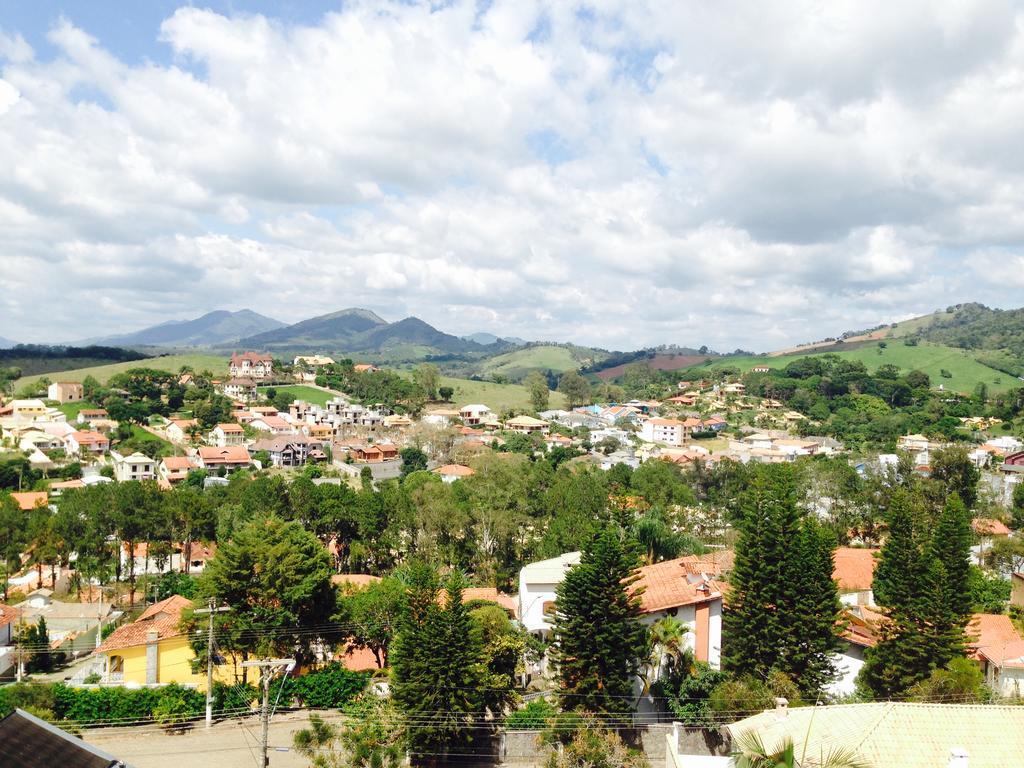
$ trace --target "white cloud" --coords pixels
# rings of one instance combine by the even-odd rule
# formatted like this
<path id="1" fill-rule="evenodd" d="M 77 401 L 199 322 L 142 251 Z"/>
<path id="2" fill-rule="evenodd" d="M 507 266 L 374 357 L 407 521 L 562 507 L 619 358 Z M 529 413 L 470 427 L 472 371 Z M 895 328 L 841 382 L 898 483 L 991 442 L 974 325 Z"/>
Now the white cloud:
<path id="1" fill-rule="evenodd" d="M 367 305 L 390 319 L 413 313 L 453 333 L 479 330 L 631 348 L 656 342 L 766 349 L 866 326 L 959 301 L 1015 302 L 1024 237 L 1024 159 L 1016 129 L 1024 117 L 1024 14 L 1010 2 L 985 2 L 694 4 L 610 0 L 594 5 L 497 0 L 486 6 L 463 0 L 449 4 L 354 2 L 312 24 L 182 7 L 152 31 L 154 45 L 169 47 L 172 64 L 127 63 L 65 18 L 48 33 L 57 54 L 42 59 L 16 30 L 0 31 L 0 244 L 4 273 L 2 336 L 31 340 L 63 340 L 194 315 L 213 308 L 248 306 L 291 321 L 353 305 Z"/>

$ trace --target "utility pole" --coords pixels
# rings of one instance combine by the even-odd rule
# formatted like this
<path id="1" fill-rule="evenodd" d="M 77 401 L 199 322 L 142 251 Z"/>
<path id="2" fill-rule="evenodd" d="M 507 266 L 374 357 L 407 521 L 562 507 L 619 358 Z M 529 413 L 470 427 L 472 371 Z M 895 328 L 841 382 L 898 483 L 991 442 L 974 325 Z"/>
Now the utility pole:
<path id="1" fill-rule="evenodd" d="M 232 609 L 228 606 L 215 607 L 215 599 L 209 598 L 207 609 L 196 609 L 195 614 L 208 614 L 209 618 L 208 629 L 207 668 L 206 722 L 206 728 L 212 727 L 213 696 L 213 656 L 214 634 L 214 613 L 228 612 Z"/>
<path id="2" fill-rule="evenodd" d="M 100 582 L 97 587 L 99 592 L 98 607 L 98 621 L 96 633 L 96 649 L 99 649 L 102 642 L 102 619 L 103 615 L 102 610 L 102 583 Z"/>
<path id="3" fill-rule="evenodd" d="M 259 667 L 261 671 L 261 682 L 263 690 L 261 713 L 262 728 L 261 735 L 261 750 L 262 760 L 259 764 L 260 768 L 268 768 L 269 764 L 268 746 L 270 713 L 269 704 L 270 684 L 275 671 L 280 668 L 284 668 L 286 673 L 291 671 L 296 663 L 294 659 L 268 659 L 242 662 L 242 667 Z"/>

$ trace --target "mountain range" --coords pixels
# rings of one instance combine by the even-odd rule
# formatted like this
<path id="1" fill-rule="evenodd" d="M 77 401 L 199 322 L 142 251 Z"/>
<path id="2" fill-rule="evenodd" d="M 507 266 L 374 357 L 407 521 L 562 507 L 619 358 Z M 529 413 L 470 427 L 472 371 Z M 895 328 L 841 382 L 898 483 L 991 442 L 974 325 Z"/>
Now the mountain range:
<path id="1" fill-rule="evenodd" d="M 412 360 L 432 356 L 475 356 L 494 353 L 511 346 L 499 339 L 485 345 L 471 339 L 462 338 L 440 331 L 419 318 L 410 317 L 394 322 L 388 322 L 370 310 L 358 308 L 350 308 L 308 319 L 288 326 L 249 336 L 238 341 L 241 347 L 272 351 L 290 351 L 311 350 L 355 354 L 371 354 L 394 360 Z"/>
<path id="2" fill-rule="evenodd" d="M 17 342 L 11 340 L 4 337 L 0 337 L 0 349 L 7 349 L 12 348 L 17 345 Z"/>
<path id="3" fill-rule="evenodd" d="M 230 344 L 246 337 L 283 327 L 284 323 L 247 309 L 237 311 L 215 310 L 194 319 L 169 321 L 134 332 L 87 340 L 88 343 L 127 346 L 193 347 Z"/>

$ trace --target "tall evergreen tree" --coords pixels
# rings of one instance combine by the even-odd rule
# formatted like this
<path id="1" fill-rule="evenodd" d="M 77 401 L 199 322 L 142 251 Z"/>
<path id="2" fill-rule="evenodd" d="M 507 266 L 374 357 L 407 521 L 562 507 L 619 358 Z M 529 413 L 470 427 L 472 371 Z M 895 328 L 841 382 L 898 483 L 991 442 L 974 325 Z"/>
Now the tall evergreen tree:
<path id="1" fill-rule="evenodd" d="M 966 623 L 972 613 L 969 586 L 971 534 L 971 516 L 958 494 L 951 494 L 948 498 L 932 534 L 929 553 L 939 561 L 945 571 L 945 579 L 943 589 L 946 604 L 957 619 Z"/>
<path id="2" fill-rule="evenodd" d="M 598 714 L 624 715 L 632 709 L 633 684 L 648 653 L 648 632 L 639 622 L 640 600 L 632 587 L 636 580 L 639 557 L 638 546 L 624 540 L 616 526 L 605 526 L 583 551 L 580 563 L 569 570 L 557 591 L 554 637 L 556 642 L 555 657 L 567 708 Z"/>
<path id="3" fill-rule="evenodd" d="M 880 628 L 880 641 L 867 652 L 865 665 L 859 682 L 877 697 L 902 696 L 914 685 L 928 678 L 934 669 L 942 668 L 964 652 L 964 631 L 971 614 L 968 589 L 970 530 L 969 512 L 954 493 L 949 498 L 927 544 L 921 544 L 913 523 L 908 499 L 900 495 L 894 496 L 888 515 L 889 532 L 874 579 L 874 595 L 889 616 Z"/>
<path id="4" fill-rule="evenodd" d="M 838 647 L 838 617 L 840 609 L 836 585 L 832 578 L 833 539 L 814 522 L 802 520 L 797 503 L 797 479 L 792 467 L 781 465 L 768 465 L 755 468 L 741 500 L 740 534 L 731 584 L 730 604 L 723 617 L 725 634 L 731 640 L 724 647 L 724 666 L 732 672 L 765 678 L 772 670 L 788 674 L 806 696 L 816 695 L 835 675 L 833 656 Z"/>
<path id="5" fill-rule="evenodd" d="M 436 575 L 428 566 L 417 564 L 409 568 L 408 608 L 392 647 L 392 698 L 405 719 L 409 749 L 414 766 L 447 764 L 450 756 L 466 752 L 474 734 L 485 721 L 486 710 L 485 669 L 479 635 L 472 630 L 472 621 L 462 601 L 463 578 L 456 573 L 447 582 L 444 609 L 438 605 L 438 583 Z"/>

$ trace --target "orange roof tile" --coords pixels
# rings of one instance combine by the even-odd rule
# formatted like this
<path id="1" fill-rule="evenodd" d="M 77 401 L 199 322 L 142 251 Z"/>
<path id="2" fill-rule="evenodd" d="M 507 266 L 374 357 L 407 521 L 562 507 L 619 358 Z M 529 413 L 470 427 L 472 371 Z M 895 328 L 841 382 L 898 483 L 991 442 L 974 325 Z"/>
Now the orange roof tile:
<path id="1" fill-rule="evenodd" d="M 687 572 L 694 575 L 704 574 L 714 577 L 719 577 L 733 569 L 735 560 L 735 552 L 730 549 L 712 551 L 702 555 L 690 555 L 679 558 Z"/>
<path id="2" fill-rule="evenodd" d="M 20 509 L 24 511 L 28 511 L 38 507 L 46 506 L 48 502 L 48 494 L 45 492 L 12 492 L 10 495 L 17 503 Z"/>
<path id="3" fill-rule="evenodd" d="M 996 519 L 990 518 L 974 518 L 971 523 L 972 529 L 976 534 L 986 536 L 1006 536 L 1010 535 L 1011 531 L 1004 523 Z"/>
<path id="4" fill-rule="evenodd" d="M 179 627 L 182 612 L 192 605 L 191 601 L 178 595 L 174 595 L 147 608 L 136 621 L 118 628 L 95 650 L 97 654 L 145 644 L 150 631 L 156 631 L 159 640 L 180 635 Z"/>
<path id="5" fill-rule="evenodd" d="M 692 584 L 687 578 L 685 563 L 679 558 L 640 568 L 638 572 L 639 577 L 634 586 L 634 590 L 643 590 L 641 597 L 641 609 L 645 614 L 670 608 L 707 602 L 721 597 L 721 593 L 713 582 L 706 583 L 702 580 Z"/>
<path id="6" fill-rule="evenodd" d="M 845 591 L 857 591 L 868 590 L 872 588 L 874 570 L 877 562 L 874 556 L 877 550 L 861 548 L 843 547 L 837 547 L 834 556 L 834 568 L 832 577 L 837 583 L 840 590 Z"/>
<path id="7" fill-rule="evenodd" d="M 456 464 L 448 464 L 436 468 L 432 471 L 440 475 L 446 475 L 460 477 L 467 477 L 476 474 L 475 470 L 467 466 Z"/>
<path id="8" fill-rule="evenodd" d="M 1008 616 L 996 614 L 974 614 L 967 628 L 967 632 L 971 654 L 976 659 L 984 658 L 997 665 L 1001 665 L 1004 660 L 1017 658 L 1024 655 L 1024 641 Z"/>
<path id="9" fill-rule="evenodd" d="M 228 446 L 224 447 L 205 446 L 198 448 L 198 453 L 204 464 L 221 464 L 248 463 L 251 459 L 248 450 L 245 446 Z"/>
<path id="10" fill-rule="evenodd" d="M 331 576 L 331 583 L 337 585 L 347 585 L 356 588 L 361 588 L 380 581 L 381 577 L 369 574 L 335 574 Z"/>

